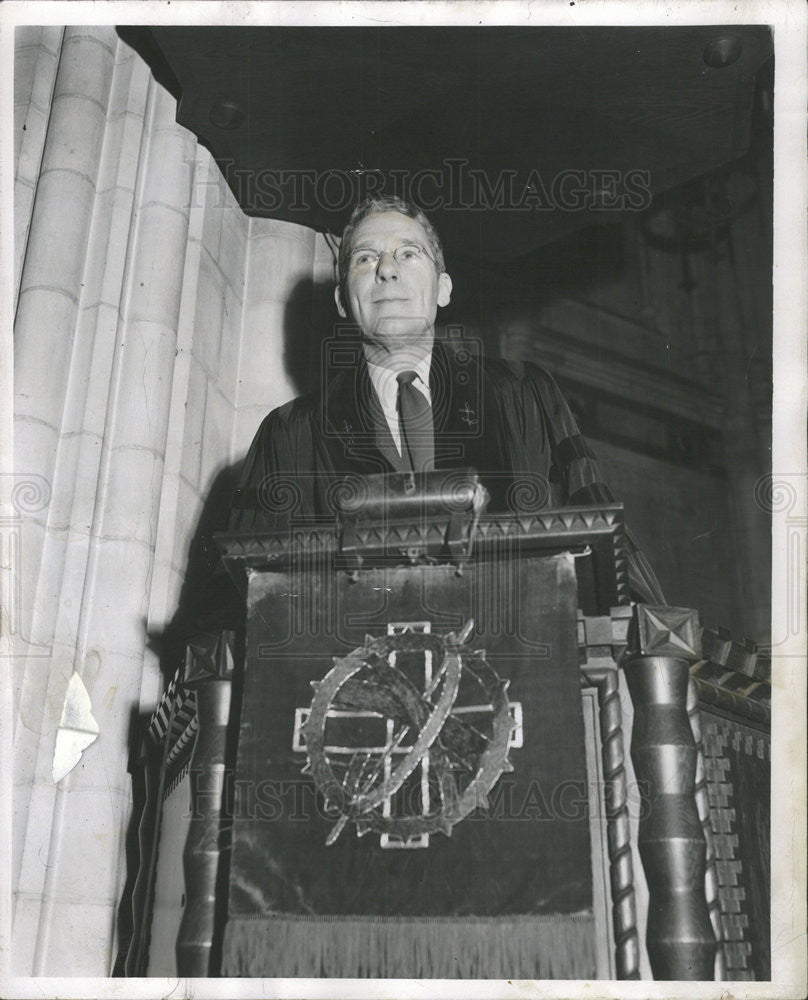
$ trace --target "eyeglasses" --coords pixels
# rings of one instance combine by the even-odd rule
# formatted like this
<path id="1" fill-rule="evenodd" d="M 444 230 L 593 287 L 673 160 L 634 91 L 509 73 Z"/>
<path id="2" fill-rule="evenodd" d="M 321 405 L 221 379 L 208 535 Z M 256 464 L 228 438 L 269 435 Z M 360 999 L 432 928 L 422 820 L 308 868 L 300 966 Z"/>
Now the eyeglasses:
<path id="1" fill-rule="evenodd" d="M 391 253 L 397 265 L 403 268 L 415 265 L 426 260 L 436 263 L 423 246 L 416 244 L 402 244 L 392 250 L 379 251 L 367 248 L 354 251 L 349 258 L 349 267 L 352 272 L 363 273 L 376 269 L 383 254 Z"/>

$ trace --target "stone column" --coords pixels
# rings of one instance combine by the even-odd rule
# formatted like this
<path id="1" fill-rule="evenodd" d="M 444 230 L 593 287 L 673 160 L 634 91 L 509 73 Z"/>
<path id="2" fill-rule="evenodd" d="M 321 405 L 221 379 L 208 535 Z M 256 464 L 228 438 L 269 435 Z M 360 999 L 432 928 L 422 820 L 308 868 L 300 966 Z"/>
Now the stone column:
<path id="1" fill-rule="evenodd" d="M 117 41 L 114 30 L 71 27 L 65 30 L 22 273 L 15 328 L 15 466 L 18 473 L 37 473 L 52 482 L 67 392 L 67 380 L 78 313 L 102 148 L 107 120 L 107 109 Z M 28 595 L 35 593 L 44 542 L 44 523 L 39 522 L 39 532 L 27 532 L 23 590 Z M 22 623 L 26 634 L 30 634 L 33 601 L 27 602 L 29 620 Z M 43 628 L 45 641 L 49 640 L 47 623 Z"/>
<path id="2" fill-rule="evenodd" d="M 18 560 L 12 568 L 19 600 L 14 665 L 17 717 L 15 726 L 13 876 L 20 881 L 15 913 L 14 963 L 25 972 L 31 968 L 40 915 L 42 885 L 45 877 L 52 824 L 60 824 L 50 772 L 56 727 L 72 666 L 72 654 L 58 656 L 53 641 L 58 610 L 71 601 L 60 599 L 67 534 L 58 525 L 72 502 L 72 489 L 53 489 L 69 397 L 68 383 L 83 293 L 83 283 L 106 127 L 117 40 L 113 28 L 65 28 L 61 48 L 53 55 L 58 67 L 54 86 L 50 59 L 38 59 L 30 86 L 39 106 L 42 148 L 30 150 L 21 142 L 17 192 L 24 193 L 28 184 L 33 202 L 27 241 L 18 254 L 23 261 L 15 330 L 15 467 L 20 481 L 45 483 L 51 503 L 25 510 L 20 522 Z M 42 163 L 26 163 L 23 157 L 29 152 Z"/>
<path id="3" fill-rule="evenodd" d="M 127 763 L 130 716 L 139 699 L 150 589 L 179 318 L 183 297 L 191 178 L 196 146 L 194 137 L 176 125 L 174 103 L 110 29 L 72 29 L 66 33 L 23 272 L 18 319 L 18 468 L 26 460 L 59 482 L 58 502 L 51 505 L 38 547 L 27 545 L 23 564 L 29 593 L 36 594 L 35 632 L 52 644 L 51 657 L 25 667 L 17 745 L 20 782 L 15 799 L 24 828 L 15 929 L 15 959 L 20 972 L 108 974 L 119 892 L 125 876 L 123 845 L 130 799 Z M 55 787 L 50 774 L 56 730 L 67 680 L 75 669 L 90 693 L 100 736 L 73 771 Z M 140 100 L 140 117 L 128 104 Z"/>
<path id="4" fill-rule="evenodd" d="M 60 957 L 71 937 L 63 929 L 84 925 L 83 934 L 95 936 L 105 965 L 109 960 L 99 947 L 113 925 L 120 879 L 122 836 L 129 801 L 126 738 L 132 706 L 138 704 L 155 541 L 154 536 L 162 478 L 187 239 L 191 170 L 195 144 L 193 137 L 174 125 L 174 103 L 166 92 L 152 84 L 147 115 L 147 138 L 136 197 L 136 239 L 132 242 L 123 283 L 124 290 L 97 487 L 95 511 L 76 647 L 78 664 L 95 652 L 94 707 L 101 732 L 95 752 L 87 752 L 80 771 L 71 772 L 69 794 L 60 788 L 61 801 L 57 803 L 61 829 L 53 830 L 35 967 L 40 974 L 54 974 L 61 968 Z M 117 821 L 110 823 L 108 844 L 94 843 L 78 835 L 90 809 L 100 807 L 98 790 L 105 789 L 103 801 Z M 98 872 L 91 898 L 79 909 L 75 898 L 78 878 L 86 885 L 92 871 Z"/>
<path id="5" fill-rule="evenodd" d="M 64 28 L 60 26 L 20 26 L 15 29 L 14 108 L 14 145 L 15 167 L 14 204 L 14 287 L 16 300 L 38 178 L 40 170 Z"/>

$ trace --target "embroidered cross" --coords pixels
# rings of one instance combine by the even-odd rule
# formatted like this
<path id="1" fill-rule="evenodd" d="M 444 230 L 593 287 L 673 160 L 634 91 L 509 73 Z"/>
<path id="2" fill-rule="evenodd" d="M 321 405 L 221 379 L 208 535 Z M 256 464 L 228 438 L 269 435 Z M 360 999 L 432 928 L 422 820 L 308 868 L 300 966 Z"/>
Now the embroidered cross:
<path id="1" fill-rule="evenodd" d="M 475 411 L 470 407 L 467 401 L 459 411 L 461 414 L 461 419 L 470 427 L 478 422 L 476 416 L 474 416 Z"/>
<path id="2" fill-rule="evenodd" d="M 397 735 L 394 730 L 394 720 L 374 711 L 347 710 L 330 708 L 326 716 L 333 726 L 331 739 L 323 748 L 328 755 L 347 760 L 359 753 L 369 758 L 376 756 L 384 768 L 384 779 L 389 780 L 394 766 L 393 759 L 412 750 L 417 733 L 409 733 L 406 727 Z M 426 751 L 419 760 L 414 799 L 420 799 L 419 806 L 425 816 L 430 810 L 430 752 Z M 415 849 L 428 847 L 430 834 L 422 833 L 411 836 L 400 836 L 392 833 L 380 832 L 380 847 L 387 849 Z M 303 729 L 310 715 L 310 707 L 295 708 L 292 750 L 299 753 L 307 753 L 307 748 Z M 512 724 L 508 748 L 517 748 L 523 746 L 522 729 L 522 706 L 520 702 L 508 702 Z M 431 633 L 431 622 L 388 622 L 387 636 L 398 635 L 409 632 Z M 439 682 L 433 675 L 437 665 L 433 663 L 432 650 L 423 650 L 423 686 L 425 695 Z M 483 716 L 494 711 L 492 704 L 455 704 L 451 714 L 458 716 Z M 394 815 L 393 797 L 388 797 L 383 802 L 382 813 L 385 818 Z M 389 665 L 395 666 L 396 651 L 391 651 L 388 656 Z"/>

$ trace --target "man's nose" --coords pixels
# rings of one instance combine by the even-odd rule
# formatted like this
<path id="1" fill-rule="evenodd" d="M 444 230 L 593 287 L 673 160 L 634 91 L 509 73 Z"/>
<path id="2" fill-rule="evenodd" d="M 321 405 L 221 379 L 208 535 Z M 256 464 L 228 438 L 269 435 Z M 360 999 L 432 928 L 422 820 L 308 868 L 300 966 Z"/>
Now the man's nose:
<path id="1" fill-rule="evenodd" d="M 398 277 L 398 265 L 392 250 L 385 250 L 380 253 L 376 271 L 377 277 L 383 280 L 387 280 Z"/>

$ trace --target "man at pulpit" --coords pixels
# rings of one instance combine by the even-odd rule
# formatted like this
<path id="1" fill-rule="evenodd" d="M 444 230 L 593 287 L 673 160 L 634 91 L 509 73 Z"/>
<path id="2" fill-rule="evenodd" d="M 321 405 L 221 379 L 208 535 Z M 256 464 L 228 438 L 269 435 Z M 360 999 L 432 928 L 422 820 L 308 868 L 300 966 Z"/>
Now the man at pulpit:
<path id="1" fill-rule="evenodd" d="M 331 368 L 320 392 L 293 400 L 266 416 L 250 448 L 231 507 L 228 531 L 218 536 L 225 565 L 247 585 L 217 601 L 214 587 L 199 619 L 185 621 L 186 671 L 194 682 L 214 765 L 233 753 L 227 908 L 217 918 L 203 870 L 209 871 L 211 826 L 219 820 L 220 796 L 188 834 L 185 868 L 201 874 L 177 941 L 182 970 L 209 969 L 217 920 L 222 920 L 222 976 L 311 976 L 593 978 L 604 910 L 595 912 L 585 721 L 581 705 L 580 614 L 593 583 L 570 552 L 589 550 L 590 536 L 571 543 L 565 518 L 508 517 L 566 505 L 589 507 L 613 503 L 595 461 L 552 377 L 531 364 L 518 374 L 506 362 L 451 349 L 434 334 L 437 310 L 449 303 L 452 287 L 438 236 L 422 211 L 397 199 L 368 200 L 354 211 L 341 241 L 336 309 L 356 329 L 329 341 Z M 434 472 L 424 483 L 463 481 L 475 498 L 479 480 L 490 495 L 485 523 L 473 522 L 471 499 L 463 510 L 474 539 L 473 559 L 451 547 L 453 512 L 433 493 L 383 494 L 378 473 L 399 473 L 396 484 Z M 604 586 L 596 603 L 598 620 L 625 599 L 622 529 L 587 565 Z M 210 674 L 238 676 L 238 745 L 230 749 Z M 634 546 L 628 555 L 633 591 L 654 603 L 665 603 L 652 572 Z M 620 910 L 618 971 L 635 973 L 633 903 Z M 350 486 L 368 489 L 366 539 L 350 519 Z M 419 550 L 424 513 L 447 521 Z M 616 671 L 602 683 L 603 697 L 617 698 Z M 398 506 L 394 524 L 386 520 L 390 495 Z M 203 785 L 196 801 L 212 799 Z"/>
<path id="2" fill-rule="evenodd" d="M 229 531 L 261 533 L 285 528 L 290 518 L 329 514 L 329 498 L 338 480 L 381 472 L 476 469 L 490 496 L 488 512 L 529 511 L 547 507 L 609 503 L 614 499 L 600 476 L 597 463 L 556 383 L 546 371 L 529 363 L 519 375 L 503 360 L 478 357 L 465 348 L 455 352 L 434 335 L 437 310 L 449 303 L 452 287 L 437 232 L 421 209 L 397 197 L 369 198 L 354 210 L 341 238 L 335 299 L 338 315 L 356 326 L 357 335 L 335 337 L 330 354 L 331 364 L 322 391 L 298 398 L 271 412 L 261 425 L 248 453 L 231 513 Z M 635 593 L 656 603 L 664 601 L 656 579 L 643 555 L 630 543 L 630 582 Z"/>

